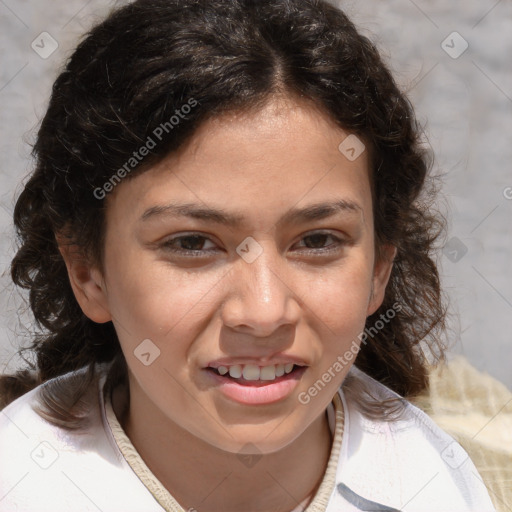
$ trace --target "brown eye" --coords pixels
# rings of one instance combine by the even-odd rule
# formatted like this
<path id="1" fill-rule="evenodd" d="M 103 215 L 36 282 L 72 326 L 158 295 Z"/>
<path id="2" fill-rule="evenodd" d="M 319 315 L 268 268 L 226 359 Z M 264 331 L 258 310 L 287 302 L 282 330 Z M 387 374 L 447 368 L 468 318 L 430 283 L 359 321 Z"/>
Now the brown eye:
<path id="1" fill-rule="evenodd" d="M 201 236 L 189 236 L 185 237 L 180 237 L 178 240 L 180 244 L 181 248 L 188 250 L 200 250 L 203 248 L 206 238 Z"/>
<path id="2" fill-rule="evenodd" d="M 194 257 L 207 255 L 213 251 L 212 248 L 205 248 L 205 244 L 209 242 L 213 244 L 211 240 L 204 236 L 195 234 L 197 235 L 190 235 L 174 237 L 163 242 L 161 246 L 164 250 L 186 256 L 194 256 Z"/>
<path id="3" fill-rule="evenodd" d="M 309 248 L 320 248 L 324 247 L 325 244 L 328 239 L 331 235 L 325 234 L 313 234 L 315 235 L 310 235 L 304 238 L 304 240 L 309 240 L 310 243 L 305 245 Z"/>
<path id="4" fill-rule="evenodd" d="M 305 243 L 301 246 L 306 249 L 301 252 L 323 255 L 322 254 L 339 251 L 347 243 L 345 240 L 333 235 L 333 234 L 326 232 L 319 232 L 304 236 L 299 244 Z"/>

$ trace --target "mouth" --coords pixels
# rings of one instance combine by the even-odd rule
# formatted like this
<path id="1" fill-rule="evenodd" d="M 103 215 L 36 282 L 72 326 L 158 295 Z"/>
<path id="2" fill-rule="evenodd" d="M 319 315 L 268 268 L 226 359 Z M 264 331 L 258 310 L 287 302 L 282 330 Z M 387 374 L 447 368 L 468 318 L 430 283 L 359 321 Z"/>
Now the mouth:
<path id="1" fill-rule="evenodd" d="M 210 367 L 206 368 L 214 387 L 220 390 L 226 397 L 237 402 L 249 405 L 268 404 L 282 400 L 290 395 L 292 391 L 296 388 L 307 368 L 298 364 L 289 363 L 285 364 L 271 365 L 261 367 L 253 364 Z"/>
<path id="2" fill-rule="evenodd" d="M 206 369 L 217 375 L 231 380 L 243 385 L 262 386 L 266 385 L 290 378 L 296 378 L 300 370 L 304 370 L 307 367 L 291 363 L 284 364 L 272 365 L 261 367 L 253 364 L 245 365 L 237 365 L 213 367 L 209 367 Z"/>

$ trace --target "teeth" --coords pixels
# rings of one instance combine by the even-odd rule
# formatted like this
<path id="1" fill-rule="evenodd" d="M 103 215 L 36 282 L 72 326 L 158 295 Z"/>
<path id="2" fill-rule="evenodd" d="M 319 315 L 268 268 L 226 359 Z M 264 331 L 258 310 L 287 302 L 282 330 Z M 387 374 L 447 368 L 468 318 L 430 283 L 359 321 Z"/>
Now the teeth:
<path id="1" fill-rule="evenodd" d="M 242 377 L 246 380 L 251 381 L 262 380 L 267 381 L 271 381 L 286 374 L 291 373 L 294 367 L 294 363 L 288 363 L 284 365 L 283 364 L 271 365 L 261 367 L 251 364 L 244 365 L 220 366 L 217 369 L 218 373 L 223 376 L 227 374 L 231 377 L 237 379 Z"/>
<path id="2" fill-rule="evenodd" d="M 259 375 L 260 380 L 274 380 L 276 376 L 276 367 L 274 366 L 266 366 L 262 368 L 261 367 L 260 373 L 260 377 Z"/>
<path id="3" fill-rule="evenodd" d="M 240 378 L 242 375 L 242 367 L 239 365 L 234 365 L 229 367 L 229 373 L 230 377 L 235 378 Z"/>
<path id="4" fill-rule="evenodd" d="M 221 374 L 219 375 L 225 375 L 229 371 L 227 367 L 223 366 L 221 366 L 218 368 L 218 372 Z"/>
<path id="5" fill-rule="evenodd" d="M 259 380 L 260 376 L 260 370 L 258 366 L 254 365 L 245 365 L 242 374 L 244 379 L 252 381 L 255 380 Z"/>

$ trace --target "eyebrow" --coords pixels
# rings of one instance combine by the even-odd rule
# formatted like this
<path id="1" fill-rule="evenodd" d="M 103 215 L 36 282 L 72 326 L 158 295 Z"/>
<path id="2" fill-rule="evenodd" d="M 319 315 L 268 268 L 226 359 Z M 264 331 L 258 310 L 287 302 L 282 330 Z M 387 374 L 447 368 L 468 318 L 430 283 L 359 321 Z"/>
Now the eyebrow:
<path id="1" fill-rule="evenodd" d="M 235 212 L 229 213 L 221 209 L 216 209 L 193 203 L 169 203 L 171 204 L 153 206 L 146 210 L 142 215 L 140 220 L 145 222 L 153 218 L 161 216 L 180 217 L 188 217 L 231 227 L 236 227 L 244 223 L 246 219 L 241 213 Z M 301 222 L 320 220 L 328 218 L 343 212 L 348 213 L 359 213 L 363 214 L 363 210 L 359 204 L 350 200 L 341 199 L 333 202 L 325 202 L 314 204 L 301 208 L 292 208 L 282 216 L 278 223 L 293 224 L 297 224 Z"/>

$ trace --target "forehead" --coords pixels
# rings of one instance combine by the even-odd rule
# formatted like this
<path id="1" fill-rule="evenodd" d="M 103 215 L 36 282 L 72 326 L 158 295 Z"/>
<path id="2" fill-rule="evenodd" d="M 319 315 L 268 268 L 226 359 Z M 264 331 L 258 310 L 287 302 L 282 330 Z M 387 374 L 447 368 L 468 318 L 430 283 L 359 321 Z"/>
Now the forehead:
<path id="1" fill-rule="evenodd" d="M 117 187 L 113 194 L 115 208 L 128 209 L 131 220 L 147 216 L 147 210 L 161 208 L 170 202 L 194 203 L 235 212 L 241 223 L 253 216 L 262 219 L 295 207 L 328 200 L 357 205 L 362 212 L 371 211 L 371 193 L 369 180 L 368 157 L 363 144 L 337 125 L 332 119 L 310 103 L 281 98 L 270 101 L 262 108 L 248 112 L 237 112 L 210 119 L 202 124 L 187 144 L 152 168 Z M 344 144 L 348 140 L 355 151 L 347 153 Z"/>

